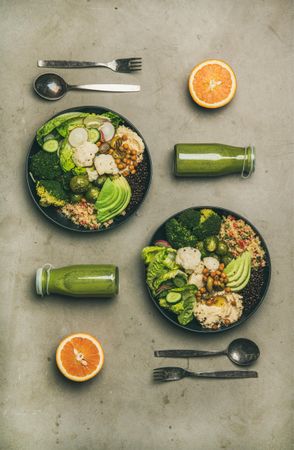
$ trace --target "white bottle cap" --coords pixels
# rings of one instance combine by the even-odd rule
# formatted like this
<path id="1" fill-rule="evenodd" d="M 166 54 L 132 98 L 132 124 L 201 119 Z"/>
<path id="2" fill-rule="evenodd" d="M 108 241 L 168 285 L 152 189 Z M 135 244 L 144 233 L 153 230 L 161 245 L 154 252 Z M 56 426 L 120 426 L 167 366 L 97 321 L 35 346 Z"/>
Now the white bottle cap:
<path id="1" fill-rule="evenodd" d="M 42 287 L 42 282 L 43 268 L 38 268 L 36 272 L 36 291 L 38 295 L 44 296 L 43 290 Z"/>

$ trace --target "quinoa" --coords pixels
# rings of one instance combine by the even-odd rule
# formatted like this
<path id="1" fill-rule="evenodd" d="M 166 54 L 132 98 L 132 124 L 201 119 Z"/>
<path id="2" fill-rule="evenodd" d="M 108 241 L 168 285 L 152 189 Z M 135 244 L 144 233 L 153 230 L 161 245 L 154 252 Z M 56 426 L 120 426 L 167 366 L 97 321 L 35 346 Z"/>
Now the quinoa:
<path id="1" fill-rule="evenodd" d="M 101 225 L 97 221 L 96 213 L 95 210 L 94 205 L 90 203 L 83 199 L 79 202 L 74 204 L 70 203 L 67 204 L 60 209 L 61 213 L 68 218 L 74 223 L 85 228 L 90 229 L 99 229 Z"/>
<path id="2" fill-rule="evenodd" d="M 266 263 L 265 258 L 265 252 L 262 247 L 260 239 L 250 225 L 248 225 L 243 219 L 237 219 L 230 215 L 223 218 L 223 219 L 220 231 L 220 237 L 228 246 L 229 250 L 235 258 L 239 256 L 246 251 L 250 252 L 252 259 L 252 267 L 256 269 L 265 267 Z"/>

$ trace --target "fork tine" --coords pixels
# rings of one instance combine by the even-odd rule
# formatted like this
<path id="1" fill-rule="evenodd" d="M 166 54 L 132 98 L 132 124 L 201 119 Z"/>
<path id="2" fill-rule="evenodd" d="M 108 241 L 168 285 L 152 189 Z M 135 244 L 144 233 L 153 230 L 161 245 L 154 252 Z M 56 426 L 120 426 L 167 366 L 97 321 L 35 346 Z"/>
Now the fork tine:
<path id="1" fill-rule="evenodd" d="M 132 58 L 126 58 L 127 61 L 132 62 L 138 61 L 138 62 L 142 61 L 142 58 L 140 57 L 134 57 Z"/>
<path id="2" fill-rule="evenodd" d="M 130 64 L 129 67 L 131 69 L 137 70 L 136 69 L 140 70 L 142 67 L 142 65 L 140 64 Z"/>

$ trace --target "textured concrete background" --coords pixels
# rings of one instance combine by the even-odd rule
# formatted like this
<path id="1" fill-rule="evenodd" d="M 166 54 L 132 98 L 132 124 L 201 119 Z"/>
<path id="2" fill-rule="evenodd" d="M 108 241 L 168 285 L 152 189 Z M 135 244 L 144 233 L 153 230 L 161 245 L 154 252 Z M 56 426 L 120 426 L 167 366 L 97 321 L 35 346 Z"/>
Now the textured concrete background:
<path id="1" fill-rule="evenodd" d="M 102 449 L 156 450 L 174 449 L 287 450 L 291 448 L 291 411 L 290 406 L 292 322 L 290 316 L 293 300 L 291 256 L 290 252 L 293 222 L 292 196 L 293 164 L 293 61 L 292 2 L 284 0 L 255 1 L 214 0 L 169 1 L 95 0 L 1 0 L 1 8 L 1 191 L 1 271 L 2 291 L 1 339 L 2 416 L 1 450 L 91 450 Z M 263 234 L 272 255 L 273 275 L 270 290 L 261 308 L 247 323 L 233 331 L 209 338 L 186 333 L 165 322 L 147 297 L 138 254 L 158 225 L 170 215 L 184 207 L 207 204 L 226 207 L 247 216 Z M 149 195 L 137 216 L 116 231 L 97 236 L 82 236 L 65 232 L 46 222 L 32 204 L 24 182 L 25 157 L 36 129 L 52 115 L 61 110 L 80 105 L 102 105 L 122 113 L 140 129 L 150 148 L 154 165 L 154 178 Z M 153 350 L 167 347 L 211 349 L 222 349 L 233 339 L 241 336 L 251 338 L 259 344 L 262 356 L 255 367 L 259 373 L 259 379 L 230 381 L 186 380 L 172 384 L 152 385 L 151 372 L 154 367 L 179 361 L 153 359 Z M 126 56 L 143 56 L 145 69 L 137 75 L 116 74 L 105 70 L 58 71 L 71 83 L 137 82 L 143 86 L 139 94 L 70 93 L 61 101 L 54 103 L 42 101 L 32 93 L 32 79 L 43 71 L 35 66 L 38 58 L 105 60 Z M 55 296 L 40 299 L 35 295 L 33 281 L 35 269 L 48 261 L 55 265 L 92 262 L 117 263 L 121 272 L 120 297 L 109 301 L 72 300 Z M 171 173 L 172 146 L 178 142 L 220 142 L 234 145 L 255 144 L 257 151 L 257 171 L 249 181 L 236 177 L 213 180 L 175 180 Z M 233 102 L 223 110 L 205 111 L 192 104 L 186 86 L 188 73 L 197 62 L 210 57 L 222 58 L 230 63 L 237 73 L 238 91 Z M 102 374 L 91 382 L 79 385 L 68 382 L 55 369 L 54 352 L 61 337 L 74 331 L 87 331 L 99 337 L 105 347 L 106 361 Z M 228 359 L 190 360 L 190 369 L 233 369 Z"/>

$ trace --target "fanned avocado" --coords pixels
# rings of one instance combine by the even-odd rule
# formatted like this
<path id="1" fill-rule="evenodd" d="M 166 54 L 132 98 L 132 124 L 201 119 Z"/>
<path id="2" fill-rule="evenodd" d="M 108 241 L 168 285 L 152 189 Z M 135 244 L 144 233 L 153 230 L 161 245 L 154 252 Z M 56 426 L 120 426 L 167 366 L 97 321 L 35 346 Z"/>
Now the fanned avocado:
<path id="1" fill-rule="evenodd" d="M 95 206 L 98 211 L 97 217 L 99 222 L 105 222 L 113 218 L 123 212 L 129 203 L 131 196 L 131 189 L 126 179 L 122 176 L 113 180 L 108 179 L 104 184 Z"/>
<path id="2" fill-rule="evenodd" d="M 238 274 L 237 272 L 234 277 L 228 277 L 228 281 L 227 286 L 231 288 L 232 290 L 237 291 L 243 289 L 248 282 L 250 277 L 251 269 L 251 256 L 249 252 L 247 252 L 242 255 L 243 262 L 244 263 L 239 266 Z"/>
<path id="3" fill-rule="evenodd" d="M 227 277 L 230 277 L 234 275 L 238 271 L 239 267 L 243 262 L 243 255 L 241 255 L 241 256 L 233 260 L 228 264 L 224 270 L 225 274 L 226 272 Z"/>
<path id="4" fill-rule="evenodd" d="M 248 283 L 250 279 L 251 273 L 251 266 L 250 264 L 249 269 L 247 276 L 243 282 L 243 283 L 238 286 L 232 287 L 231 288 L 232 291 L 234 292 L 238 292 L 245 288 Z"/>

